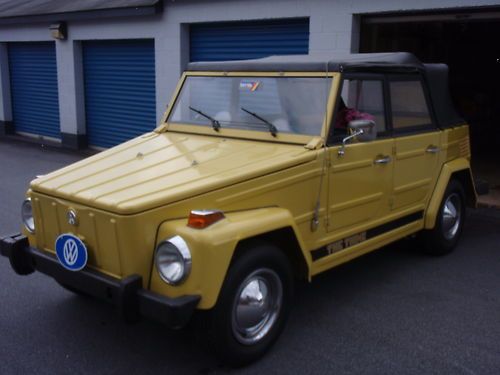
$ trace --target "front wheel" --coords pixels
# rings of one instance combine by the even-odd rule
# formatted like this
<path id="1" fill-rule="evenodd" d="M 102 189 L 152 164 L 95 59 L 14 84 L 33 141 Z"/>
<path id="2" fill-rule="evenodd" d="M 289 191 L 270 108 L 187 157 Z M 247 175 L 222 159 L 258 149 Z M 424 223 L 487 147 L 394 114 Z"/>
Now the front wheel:
<path id="1" fill-rule="evenodd" d="M 456 180 L 451 180 L 446 190 L 437 216 L 435 225 L 433 229 L 423 231 L 422 235 L 423 239 L 424 251 L 429 254 L 434 255 L 443 255 L 452 251 L 455 247 L 461 234 L 465 218 L 465 195 L 464 190 L 460 182 Z"/>
<path id="2" fill-rule="evenodd" d="M 259 244 L 241 249 L 242 253 L 234 261 L 229 270 L 220 293 L 218 301 L 214 308 L 200 316 L 203 323 L 202 339 L 211 351 L 224 362 L 233 366 L 242 366 L 258 359 L 271 347 L 282 332 L 289 314 L 292 296 L 292 274 L 288 258 L 277 247 L 267 244 Z"/>

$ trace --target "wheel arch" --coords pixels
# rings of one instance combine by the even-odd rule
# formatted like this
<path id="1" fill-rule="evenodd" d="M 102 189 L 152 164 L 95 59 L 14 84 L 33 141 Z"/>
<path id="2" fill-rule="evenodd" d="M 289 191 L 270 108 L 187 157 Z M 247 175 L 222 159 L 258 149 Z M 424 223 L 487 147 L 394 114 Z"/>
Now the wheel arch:
<path id="1" fill-rule="evenodd" d="M 239 241 L 236 246 L 232 259 L 232 262 L 240 256 L 252 246 L 261 243 L 269 243 L 277 247 L 286 255 L 290 262 L 295 277 L 301 280 L 309 280 L 310 276 L 310 268 L 298 240 L 294 230 L 291 226 L 287 226 L 278 229 L 245 238 Z"/>
<path id="2" fill-rule="evenodd" d="M 455 179 L 460 182 L 464 190 L 466 197 L 466 204 L 470 207 L 475 207 L 477 203 L 477 195 L 472 176 L 469 159 L 459 158 L 444 164 L 439 175 L 437 182 L 433 191 L 432 196 L 426 209 L 424 227 L 426 229 L 430 229 L 434 227 L 439 209 L 445 192 L 450 180 Z"/>
<path id="3" fill-rule="evenodd" d="M 455 179 L 459 181 L 464 189 L 466 197 L 466 205 L 469 207 L 476 207 L 477 201 L 477 194 L 470 169 L 465 169 L 457 171 L 452 174 L 450 179 Z"/>

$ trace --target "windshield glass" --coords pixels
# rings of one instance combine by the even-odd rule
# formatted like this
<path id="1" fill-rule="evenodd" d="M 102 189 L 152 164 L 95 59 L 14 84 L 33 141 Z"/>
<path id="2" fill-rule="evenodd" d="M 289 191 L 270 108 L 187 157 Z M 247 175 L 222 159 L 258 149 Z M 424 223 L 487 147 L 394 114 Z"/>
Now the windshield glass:
<path id="1" fill-rule="evenodd" d="M 226 77 L 188 76 L 183 86 L 168 120 L 169 123 L 174 123 L 214 127 L 215 130 L 228 128 L 280 133 L 311 135 L 320 135 L 323 123 L 332 78 L 318 77 Z"/>

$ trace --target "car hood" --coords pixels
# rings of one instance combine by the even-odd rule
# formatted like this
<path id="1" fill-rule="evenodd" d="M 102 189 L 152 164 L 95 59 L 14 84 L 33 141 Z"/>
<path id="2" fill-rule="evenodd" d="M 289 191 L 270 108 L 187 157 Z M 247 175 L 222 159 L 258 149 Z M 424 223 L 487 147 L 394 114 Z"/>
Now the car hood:
<path id="1" fill-rule="evenodd" d="M 120 214 L 132 214 L 184 199 L 306 162 L 314 158 L 316 153 L 306 150 L 303 146 L 176 133 L 168 132 L 159 134 L 152 132 L 34 180 L 31 184 L 31 190 Z"/>

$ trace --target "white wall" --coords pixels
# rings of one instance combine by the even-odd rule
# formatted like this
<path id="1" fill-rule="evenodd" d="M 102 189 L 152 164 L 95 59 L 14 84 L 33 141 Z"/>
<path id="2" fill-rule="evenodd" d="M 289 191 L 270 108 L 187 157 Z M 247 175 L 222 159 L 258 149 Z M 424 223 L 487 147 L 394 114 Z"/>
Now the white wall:
<path id="1" fill-rule="evenodd" d="M 249 1 L 237 0 L 184 0 L 180 1 L 166 0 L 162 15 L 72 22 L 68 23 L 68 40 L 56 42 L 61 126 L 63 132 L 74 134 L 85 132 L 85 124 L 80 42 L 85 40 L 151 38 L 155 39 L 157 120 L 159 121 L 174 89 L 188 56 L 188 38 L 186 32 L 188 23 L 204 22 L 269 19 L 273 18 L 310 17 L 310 54 L 330 55 L 334 52 L 345 52 L 356 51 L 359 37 L 357 18 L 352 15 L 386 11 L 391 11 L 464 7 L 500 4 L 500 0 L 422 0 L 418 1 L 398 0 L 256 0 Z M 1 42 L 51 40 L 48 24 L 0 26 L 0 65 L 5 65 L 5 47 Z M 10 105 L 10 99 L 4 97 L 10 92 L 2 87 L 9 85 L 3 74 L 5 69 L 0 68 L 0 96 L 0 120 L 9 120 L 10 109 L 6 108 Z"/>

